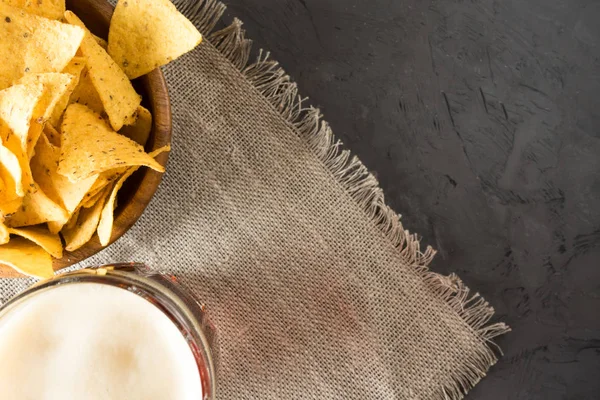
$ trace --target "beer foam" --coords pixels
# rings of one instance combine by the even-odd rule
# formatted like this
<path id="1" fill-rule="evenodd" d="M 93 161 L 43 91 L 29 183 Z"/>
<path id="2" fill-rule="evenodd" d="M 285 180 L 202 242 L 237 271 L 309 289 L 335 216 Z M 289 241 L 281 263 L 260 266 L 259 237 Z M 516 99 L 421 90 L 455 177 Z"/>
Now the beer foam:
<path id="1" fill-rule="evenodd" d="M 202 388 L 198 366 L 187 342 L 173 322 L 156 307 L 146 300 L 126 290 L 98 283 L 78 283 L 52 287 L 34 294 L 25 301 L 0 314 L 0 399 L 23 400 L 27 399 L 50 400 L 80 399 L 91 400 L 123 400 L 127 399 L 162 400 L 197 400 L 202 398 Z"/>

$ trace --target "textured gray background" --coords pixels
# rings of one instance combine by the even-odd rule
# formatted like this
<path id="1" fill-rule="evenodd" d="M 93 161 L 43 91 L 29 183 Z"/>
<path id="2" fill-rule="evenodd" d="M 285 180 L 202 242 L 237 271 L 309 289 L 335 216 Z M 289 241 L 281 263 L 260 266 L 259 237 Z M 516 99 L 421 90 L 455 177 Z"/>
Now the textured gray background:
<path id="1" fill-rule="evenodd" d="M 392 206 L 404 215 L 405 226 L 422 234 L 424 241 L 440 250 L 432 268 L 441 272 L 457 272 L 470 286 L 480 291 L 497 309 L 498 318 L 512 325 L 513 332 L 498 340 L 506 354 L 468 399 L 594 399 L 600 392 L 600 68 L 600 2 L 592 0 L 440 1 L 402 0 L 229 0 L 228 15 L 241 18 L 256 47 L 268 48 L 298 82 L 302 92 L 320 106 L 339 137 L 377 174 Z"/>

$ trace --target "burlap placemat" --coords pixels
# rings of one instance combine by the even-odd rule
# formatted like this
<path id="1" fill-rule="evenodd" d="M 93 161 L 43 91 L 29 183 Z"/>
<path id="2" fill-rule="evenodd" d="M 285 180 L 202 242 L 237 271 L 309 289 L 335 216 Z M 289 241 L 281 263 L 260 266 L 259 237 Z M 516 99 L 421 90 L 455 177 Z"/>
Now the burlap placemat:
<path id="1" fill-rule="evenodd" d="M 197 50 L 165 68 L 173 105 L 174 139 L 171 158 L 163 184 L 142 218 L 122 239 L 81 266 L 115 262 L 141 261 L 176 273 L 206 304 L 221 337 L 217 397 L 221 399 L 459 399 L 483 377 L 496 360 L 490 339 L 509 330 L 503 323 L 487 324 L 494 310 L 476 294 L 472 295 L 455 275 L 447 277 L 430 272 L 427 266 L 434 254 L 432 249 L 421 251 L 416 237 L 404 230 L 397 214 L 387 207 L 377 182 L 364 166 L 338 143 L 316 109 L 304 106 L 296 87 L 282 69 L 264 53 L 257 62 L 247 65 L 251 45 L 237 20 L 227 28 L 211 33 L 225 8 L 214 0 L 174 2 L 209 39 Z M 0 303 L 32 283 L 27 280 L 4 280 L 0 282 Z"/>

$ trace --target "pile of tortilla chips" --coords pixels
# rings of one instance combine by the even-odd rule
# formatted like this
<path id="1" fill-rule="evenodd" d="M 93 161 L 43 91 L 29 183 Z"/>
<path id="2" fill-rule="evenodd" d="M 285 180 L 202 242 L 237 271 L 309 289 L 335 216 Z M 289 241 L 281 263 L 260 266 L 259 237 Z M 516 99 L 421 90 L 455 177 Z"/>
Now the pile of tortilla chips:
<path id="1" fill-rule="evenodd" d="M 139 77 L 193 49 L 201 40 L 201 34 L 175 8 L 169 0 L 119 0 L 112 19 L 108 42 L 93 35 L 75 14 L 65 9 L 65 0 L 0 0 L 0 140 L 0 264 L 7 265 L 24 274 L 37 277 L 53 276 L 52 257 L 61 259 L 64 250 L 75 251 L 88 242 L 96 232 L 102 245 L 110 243 L 118 192 L 128 178 L 142 165 L 164 173 L 164 168 L 154 158 L 169 146 L 148 154 L 143 149 L 152 129 L 152 115 L 144 106 L 129 80 Z"/>

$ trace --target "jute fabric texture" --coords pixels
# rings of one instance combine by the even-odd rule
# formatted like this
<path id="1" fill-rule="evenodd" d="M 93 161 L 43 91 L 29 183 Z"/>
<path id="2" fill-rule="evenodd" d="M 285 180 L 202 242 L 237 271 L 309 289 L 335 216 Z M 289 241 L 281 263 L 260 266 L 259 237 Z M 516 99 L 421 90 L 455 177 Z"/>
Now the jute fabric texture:
<path id="1" fill-rule="evenodd" d="M 490 339 L 509 330 L 503 323 L 489 324 L 494 310 L 476 294 L 471 294 L 456 276 L 442 276 L 429 271 L 428 265 L 435 253 L 431 248 L 421 251 L 417 238 L 404 229 L 397 214 L 387 207 L 376 180 L 365 167 L 337 142 L 319 112 L 298 96 L 298 89 L 282 69 L 263 52 L 256 62 L 248 63 L 251 47 L 238 20 L 220 31 L 214 28 L 225 7 L 214 0 L 174 2 L 208 38 L 198 49 L 163 69 L 170 87 L 174 124 L 173 148 L 164 181 L 142 218 L 121 240 L 79 266 L 138 261 L 175 273 L 206 305 L 219 334 L 218 399 L 459 399 L 475 385 L 497 359 Z M 0 282 L 0 303 L 32 283 L 28 280 L 4 280 Z"/>

